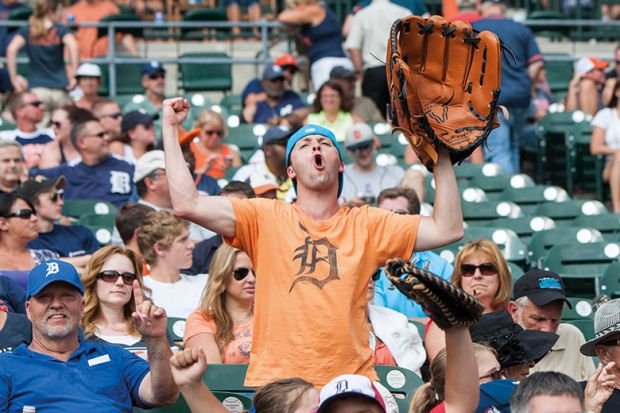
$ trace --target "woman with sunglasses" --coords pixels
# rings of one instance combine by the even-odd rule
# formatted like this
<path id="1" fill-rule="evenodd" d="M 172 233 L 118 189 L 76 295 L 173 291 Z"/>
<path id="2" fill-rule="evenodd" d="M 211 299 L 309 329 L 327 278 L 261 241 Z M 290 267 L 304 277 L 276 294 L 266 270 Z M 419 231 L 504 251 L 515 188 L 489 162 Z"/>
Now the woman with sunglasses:
<path id="1" fill-rule="evenodd" d="M 475 295 L 484 306 L 484 313 L 505 310 L 508 305 L 512 288 L 512 279 L 508 265 L 497 245 L 492 241 L 484 239 L 467 242 L 456 256 L 454 272 L 453 271 L 451 282 L 470 294 Z M 429 323 L 424 339 L 429 360 L 433 359 L 439 350 L 445 347 L 444 334 L 434 323 Z"/>
<path id="2" fill-rule="evenodd" d="M 224 177 L 226 170 L 231 167 L 237 167 L 241 166 L 241 158 L 237 150 L 231 146 L 221 143 L 227 133 L 225 121 L 220 114 L 210 109 L 207 109 L 200 113 L 196 119 L 194 127 L 200 130 L 200 134 L 198 139 L 194 139 L 190 145 L 195 157 L 196 167 L 196 174 L 202 174 L 203 173 L 216 179 L 220 179 Z"/>
<path id="3" fill-rule="evenodd" d="M 76 163 L 81 160 L 81 156 L 71 141 L 71 132 L 73 126 L 86 120 L 93 119 L 93 114 L 88 110 L 69 104 L 57 109 L 52 112 L 50 124 L 55 136 L 54 140 L 47 144 L 42 152 L 39 167 L 43 169 L 55 167 L 67 163 Z"/>
<path id="4" fill-rule="evenodd" d="M 245 253 L 223 243 L 215 253 L 211 262 L 208 281 L 200 307 L 190 315 L 187 321 L 184 340 L 185 348 L 202 347 L 210 363 L 240 364 L 249 362 L 252 334 L 253 311 L 255 284 L 256 279 L 251 261 Z"/>
<path id="5" fill-rule="evenodd" d="M 133 283 L 136 279 L 144 292 L 146 290 L 143 285 L 141 272 L 142 264 L 136 253 L 131 250 L 116 246 L 106 246 L 94 253 L 88 263 L 82 278 L 84 289 L 84 315 L 81 321 L 86 339 L 93 341 L 103 341 L 128 347 L 133 352 L 141 356 L 145 356 L 146 343 L 138 332 L 132 320 L 132 314 L 135 310 L 135 305 L 133 297 Z"/>
<path id="6" fill-rule="evenodd" d="M 33 267 L 49 259 L 58 259 L 59 257 L 57 253 L 44 249 L 28 249 L 27 244 L 38 237 L 37 224 L 37 218 L 34 206 L 27 198 L 13 193 L 0 194 L 0 274 L 12 279 L 26 289 L 29 274 Z"/>
<path id="7" fill-rule="evenodd" d="M 325 127 L 331 130 L 334 134 L 339 142 L 344 142 L 347 130 L 355 123 L 364 123 L 364 120 L 351 112 L 353 105 L 353 100 L 345 94 L 340 84 L 333 81 L 326 81 L 319 89 L 315 99 L 312 104 L 312 112 L 307 116 L 305 124 L 317 124 Z"/>

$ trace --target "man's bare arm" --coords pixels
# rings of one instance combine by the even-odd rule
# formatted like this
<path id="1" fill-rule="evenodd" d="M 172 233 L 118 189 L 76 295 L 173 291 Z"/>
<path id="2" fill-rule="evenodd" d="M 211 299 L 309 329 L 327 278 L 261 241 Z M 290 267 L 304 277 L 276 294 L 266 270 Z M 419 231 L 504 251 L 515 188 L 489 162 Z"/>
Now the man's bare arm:
<path id="1" fill-rule="evenodd" d="M 176 215 L 205 227 L 225 237 L 232 237 L 236 234 L 235 226 L 236 222 L 230 200 L 224 197 L 200 195 L 195 186 L 194 181 L 183 157 L 178 140 L 178 128 L 187 116 L 189 109 L 189 102 L 181 97 L 164 100 L 162 107 L 162 133 L 164 145 L 166 172 L 172 204 Z"/>
<path id="2" fill-rule="evenodd" d="M 415 251 L 422 251 L 429 250 L 449 244 L 463 238 L 463 220 L 460 201 L 460 197 L 454 172 L 448 152 L 444 149 L 439 150 L 439 158 L 438 162 L 434 167 L 434 175 L 436 186 L 434 209 L 432 217 L 421 217 L 417 239 L 415 247 Z"/>

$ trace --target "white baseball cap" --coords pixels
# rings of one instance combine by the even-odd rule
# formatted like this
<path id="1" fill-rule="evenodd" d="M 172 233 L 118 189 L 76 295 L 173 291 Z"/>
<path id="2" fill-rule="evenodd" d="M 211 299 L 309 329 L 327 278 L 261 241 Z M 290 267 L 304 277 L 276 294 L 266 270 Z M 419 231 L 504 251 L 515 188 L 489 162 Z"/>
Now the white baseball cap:
<path id="1" fill-rule="evenodd" d="M 91 63 L 82 63 L 78 68 L 75 73 L 75 77 L 101 77 L 102 75 L 101 69 L 98 65 Z"/>
<path id="2" fill-rule="evenodd" d="M 379 390 L 375 386 L 369 378 L 361 375 L 351 374 L 346 374 L 339 376 L 332 380 L 323 387 L 320 392 L 320 396 L 319 407 L 316 413 L 325 413 L 329 411 L 329 408 L 333 401 L 346 397 L 357 396 L 371 400 L 381 407 L 382 412 L 386 412 L 386 404 Z"/>

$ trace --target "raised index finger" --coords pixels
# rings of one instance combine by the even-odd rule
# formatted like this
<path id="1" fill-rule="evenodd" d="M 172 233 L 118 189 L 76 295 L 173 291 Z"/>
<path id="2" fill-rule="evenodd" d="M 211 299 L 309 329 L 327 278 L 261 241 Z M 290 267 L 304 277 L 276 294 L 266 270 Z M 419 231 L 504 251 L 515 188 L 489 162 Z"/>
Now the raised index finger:
<path id="1" fill-rule="evenodd" d="M 132 285 L 133 289 L 133 294 L 135 306 L 137 312 L 141 313 L 141 308 L 144 301 L 141 288 L 139 282 L 136 280 L 134 280 Z"/>

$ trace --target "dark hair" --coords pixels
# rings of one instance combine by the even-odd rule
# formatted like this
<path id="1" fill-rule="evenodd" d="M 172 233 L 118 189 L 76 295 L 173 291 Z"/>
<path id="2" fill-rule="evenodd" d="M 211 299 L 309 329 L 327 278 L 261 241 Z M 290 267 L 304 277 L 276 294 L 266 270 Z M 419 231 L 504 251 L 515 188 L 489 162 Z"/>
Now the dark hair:
<path id="1" fill-rule="evenodd" d="M 392 188 L 386 188 L 380 192 L 377 198 L 377 205 L 379 205 L 383 200 L 388 199 L 395 199 L 399 197 L 403 197 L 407 199 L 408 203 L 408 207 L 407 209 L 410 214 L 415 215 L 419 214 L 421 209 L 420 201 L 416 191 L 410 188 L 398 187 L 394 187 Z"/>
<path id="2" fill-rule="evenodd" d="M 134 235 L 136 229 L 140 228 L 145 218 L 150 212 L 154 212 L 154 209 L 146 205 L 130 202 L 121 206 L 121 207 L 117 213 L 115 220 L 115 225 L 125 245 L 131 240 Z"/>
<path id="3" fill-rule="evenodd" d="M 530 375 L 520 383 L 513 393 L 510 402 L 512 413 L 527 413 L 530 411 L 529 406 L 530 400 L 537 396 L 567 396 L 579 399 L 580 404 L 582 411 L 584 408 L 584 398 L 583 391 L 577 382 L 565 374 L 558 372 L 547 371 L 549 372 L 537 372 Z"/>
<path id="4" fill-rule="evenodd" d="M 353 100 L 345 94 L 343 90 L 341 85 L 331 80 L 324 83 L 318 90 L 315 98 L 312 104 L 312 113 L 318 113 L 323 109 L 320 100 L 324 88 L 328 87 L 335 90 L 339 94 L 341 101 L 340 110 L 344 112 L 350 112 L 353 107 Z"/>
<path id="5" fill-rule="evenodd" d="M 620 78 L 616 77 L 613 91 L 608 104 L 607 107 L 610 108 L 614 108 L 618 105 L 618 100 L 617 93 L 620 88 Z"/>
<path id="6" fill-rule="evenodd" d="M 81 108 L 71 104 L 66 105 L 61 108 L 66 111 L 68 119 L 72 125 L 89 121 L 98 120 L 91 111 L 87 109 Z"/>
<path id="7" fill-rule="evenodd" d="M 227 185 L 222 188 L 220 192 L 220 196 L 223 196 L 234 193 L 241 193 L 245 195 L 249 199 L 257 197 L 249 183 L 240 181 L 230 181 Z"/>
<path id="8" fill-rule="evenodd" d="M 0 195 L 0 217 L 6 217 L 11 211 L 11 209 L 18 199 L 20 199 L 27 203 L 27 204 L 33 211 L 37 211 L 36 210 L 32 202 L 24 197 L 20 195 L 13 193 L 4 193 Z"/>
<path id="9" fill-rule="evenodd" d="M 98 119 L 93 116 L 91 119 L 85 119 L 73 125 L 70 136 L 72 144 L 77 148 L 77 142 L 84 134 L 86 127 L 89 122 L 99 122 Z"/>
<path id="10" fill-rule="evenodd" d="M 312 384 L 300 378 L 292 378 L 275 381 L 266 385 L 257 391 L 253 399 L 253 403 L 257 413 L 292 413 L 298 408 L 306 392 L 314 388 Z"/>
<path id="11" fill-rule="evenodd" d="M 12 93 L 9 99 L 8 103 L 8 107 L 9 111 L 16 121 L 16 111 L 23 106 L 24 98 L 25 94 L 30 94 L 33 92 L 27 91 Z"/>

